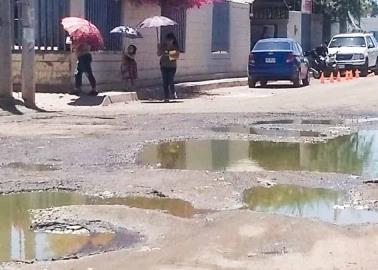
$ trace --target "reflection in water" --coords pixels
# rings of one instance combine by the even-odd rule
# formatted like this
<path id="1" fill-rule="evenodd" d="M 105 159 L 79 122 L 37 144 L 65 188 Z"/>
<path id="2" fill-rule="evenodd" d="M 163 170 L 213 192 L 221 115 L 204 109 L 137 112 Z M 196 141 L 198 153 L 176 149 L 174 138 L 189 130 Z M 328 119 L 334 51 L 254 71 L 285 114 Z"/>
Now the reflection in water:
<path id="1" fill-rule="evenodd" d="M 218 140 L 208 141 L 201 141 L 193 140 L 145 146 L 139 157 L 139 161 L 145 164 L 160 164 L 162 168 L 173 169 L 214 170 L 240 170 L 244 171 L 257 170 L 282 170 L 334 172 L 361 175 L 378 176 L 378 131 L 364 131 L 330 140 L 325 143 L 310 144 L 300 143 L 278 143 L 266 141 L 255 142 Z"/>
<path id="2" fill-rule="evenodd" d="M 31 259 L 44 260 L 69 255 L 77 252 L 94 237 L 98 237 L 98 235 L 57 235 L 33 232 L 29 229 L 31 224 L 30 216 L 27 210 L 34 209 L 38 209 L 68 205 L 85 203 L 85 198 L 76 194 L 57 192 L 36 192 L 34 193 L 24 193 L 0 196 L 0 254 L 0 261 L 21 260 L 33 260 Z M 105 245 L 110 241 L 106 241 L 101 244 Z"/>
<path id="3" fill-rule="evenodd" d="M 24 193 L 4 195 L 0 195 L 0 262 L 19 260 L 48 260 L 54 258 L 59 258 L 76 254 L 88 254 L 100 251 L 123 248 L 132 244 L 137 240 L 123 233 L 106 233 L 86 235 L 80 234 L 54 234 L 39 232 L 30 231 L 31 221 L 28 210 L 33 209 L 41 209 L 71 205 L 126 205 L 131 207 L 147 209 L 157 209 L 162 210 L 179 217 L 189 218 L 200 211 L 193 208 L 191 204 L 182 200 L 165 198 L 123 197 L 125 198 L 104 198 L 85 196 L 77 193 L 59 192 L 32 192 L 28 193 Z"/>
<path id="4" fill-rule="evenodd" d="M 255 135 L 265 136 L 286 137 L 326 137 L 327 135 L 320 132 L 308 130 L 308 131 L 291 130 L 285 129 L 266 129 L 250 127 L 235 126 L 231 127 L 218 127 L 211 129 L 216 132 L 229 133 L 235 133 Z"/>
<path id="5" fill-rule="evenodd" d="M 179 199 L 161 198 L 134 197 L 120 197 L 108 198 L 104 199 L 96 197 L 92 197 L 88 199 L 87 204 L 120 205 L 126 205 L 133 208 L 147 209 L 156 210 L 161 210 L 170 214 L 176 216 L 184 218 L 189 218 L 193 217 L 196 213 L 200 213 L 200 210 L 196 210 L 190 203 Z"/>
<path id="6" fill-rule="evenodd" d="M 345 196 L 339 193 L 330 190 L 317 188 L 310 188 L 288 185 L 277 185 L 271 188 L 261 187 L 256 187 L 245 191 L 243 200 L 250 210 L 261 212 L 267 212 L 299 217 L 314 218 L 327 222 L 342 225 L 353 224 L 374 223 L 378 222 L 378 211 L 356 210 L 351 208 L 339 209 L 334 209 L 334 205 L 343 204 Z"/>

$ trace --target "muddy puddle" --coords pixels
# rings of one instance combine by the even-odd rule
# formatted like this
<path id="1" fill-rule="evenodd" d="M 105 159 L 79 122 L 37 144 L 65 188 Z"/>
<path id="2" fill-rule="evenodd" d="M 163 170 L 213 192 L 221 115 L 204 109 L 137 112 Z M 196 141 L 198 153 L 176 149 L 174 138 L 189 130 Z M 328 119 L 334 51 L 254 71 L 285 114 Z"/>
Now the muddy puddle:
<path id="1" fill-rule="evenodd" d="M 286 137 L 326 137 L 327 135 L 323 133 L 315 131 L 308 130 L 308 131 L 281 129 L 273 128 L 275 129 L 266 129 L 251 127 L 239 127 L 235 126 L 233 127 L 221 127 L 213 128 L 212 130 L 216 132 L 227 133 L 237 133 L 242 134 L 259 135 L 263 136 Z"/>
<path id="2" fill-rule="evenodd" d="M 19 261 L 26 261 L 35 260 L 40 261 L 70 257 L 78 255 L 86 255 L 111 250 L 115 250 L 128 247 L 134 244 L 137 240 L 135 235 L 120 230 L 120 232 L 76 234 L 35 232 L 30 229 L 31 225 L 31 216 L 28 210 L 35 209 L 41 209 L 72 205 L 126 205 L 132 207 L 147 209 L 158 209 L 177 216 L 188 218 L 197 213 L 190 203 L 179 200 L 163 198 L 143 198 L 139 197 L 109 198 L 92 197 L 70 192 L 30 192 L 28 193 L 23 193 L 0 195 L 0 262 Z"/>
<path id="3" fill-rule="evenodd" d="M 363 224 L 370 223 L 378 223 L 378 211 L 361 210 L 352 208 L 340 207 L 345 203 L 348 198 L 345 194 L 339 193 L 331 190 L 318 188 L 310 188 L 288 185 L 277 185 L 269 188 L 265 187 L 256 187 L 245 191 L 243 198 L 244 202 L 250 210 L 261 212 L 266 212 L 290 216 L 317 219 L 326 222 L 341 225 Z"/>
<path id="4" fill-rule="evenodd" d="M 171 142 L 146 145 L 138 157 L 139 164 L 152 165 L 160 168 L 173 169 L 208 170 L 249 171 L 270 170 L 277 171 L 281 170 L 304 171 L 332 172 L 368 176 L 378 176 L 378 131 L 363 131 L 351 135 L 338 137 L 323 143 L 278 143 L 267 141 L 210 140 L 195 140 Z"/>

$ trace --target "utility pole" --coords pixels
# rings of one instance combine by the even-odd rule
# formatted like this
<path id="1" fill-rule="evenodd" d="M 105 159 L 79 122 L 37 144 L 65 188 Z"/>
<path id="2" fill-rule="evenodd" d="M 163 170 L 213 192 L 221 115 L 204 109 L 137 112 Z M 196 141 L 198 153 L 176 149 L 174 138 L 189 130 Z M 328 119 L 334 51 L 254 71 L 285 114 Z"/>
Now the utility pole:
<path id="1" fill-rule="evenodd" d="M 22 0 L 22 10 L 21 8 L 22 16 L 23 35 L 22 50 L 22 66 L 21 70 L 22 84 L 22 96 L 24 103 L 26 107 L 35 107 L 35 23 L 35 19 L 34 0 Z M 1 0 L 4 1 L 10 1 L 8 0 Z"/>
<path id="2" fill-rule="evenodd" d="M 4 98 L 8 99 L 12 98 L 13 85 L 12 78 L 12 54 L 11 23 L 11 5 L 9 0 L 0 0 L 0 71 L 0 98 Z"/>

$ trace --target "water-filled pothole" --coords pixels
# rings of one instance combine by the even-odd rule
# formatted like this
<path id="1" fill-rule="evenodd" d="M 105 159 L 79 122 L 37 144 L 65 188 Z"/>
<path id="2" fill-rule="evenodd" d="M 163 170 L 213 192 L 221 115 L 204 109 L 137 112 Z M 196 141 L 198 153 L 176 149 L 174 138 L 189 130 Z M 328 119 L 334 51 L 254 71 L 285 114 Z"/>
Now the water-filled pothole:
<path id="1" fill-rule="evenodd" d="M 288 185 L 276 185 L 270 188 L 264 187 L 255 187 L 245 191 L 243 199 L 248 208 L 254 211 L 261 212 L 266 212 L 291 216 L 318 219 L 325 222 L 341 225 L 361 224 L 370 223 L 378 223 L 378 211 L 360 210 L 352 208 L 343 208 L 338 206 L 343 205 L 346 199 L 345 194 L 339 193 L 331 190 L 319 188 L 310 188 Z"/>
<path id="2" fill-rule="evenodd" d="M 214 140 L 198 140 L 180 141 L 146 145 L 138 157 L 140 163 L 148 165 L 155 165 L 160 168 L 175 169 L 204 170 L 254 171 L 261 170 L 283 170 L 306 171 L 332 172 L 371 176 L 378 176 L 378 131 L 362 131 L 358 133 L 329 140 L 325 143 L 294 143 L 263 141 Z"/>
<path id="3" fill-rule="evenodd" d="M 327 135 L 323 133 L 317 131 L 305 130 L 301 130 L 279 129 L 276 128 L 272 129 L 266 129 L 251 127 L 233 126 L 235 127 L 218 127 L 211 129 L 216 132 L 229 133 L 235 133 L 255 135 L 269 136 L 280 137 L 326 137 Z"/>
<path id="4" fill-rule="evenodd" d="M 73 256 L 78 254 L 83 255 L 129 247 L 135 243 L 135 236 L 121 231 L 105 233 L 77 234 L 62 234 L 39 232 L 35 232 L 30 229 L 31 225 L 31 217 L 28 211 L 34 209 L 41 209 L 72 205 L 126 205 L 132 207 L 147 209 L 160 209 L 176 216 L 189 217 L 193 216 L 197 212 L 190 203 L 184 201 L 164 198 L 145 198 L 139 197 L 109 198 L 91 197 L 72 192 L 30 192 L 28 193 L 21 193 L 0 195 L 0 262 L 34 260 L 41 261 Z"/>

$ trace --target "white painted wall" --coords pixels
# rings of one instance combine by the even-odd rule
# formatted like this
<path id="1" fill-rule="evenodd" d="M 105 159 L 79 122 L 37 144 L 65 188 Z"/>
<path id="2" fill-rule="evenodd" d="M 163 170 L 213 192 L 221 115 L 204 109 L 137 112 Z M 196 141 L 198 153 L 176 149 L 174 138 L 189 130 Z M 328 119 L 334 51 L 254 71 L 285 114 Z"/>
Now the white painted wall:
<path id="1" fill-rule="evenodd" d="M 301 29 L 302 25 L 302 16 L 301 12 L 294 11 L 290 11 L 292 12 L 289 12 L 289 21 L 287 27 L 287 37 L 295 40 L 300 43 L 301 43 L 302 37 L 302 33 Z"/>

